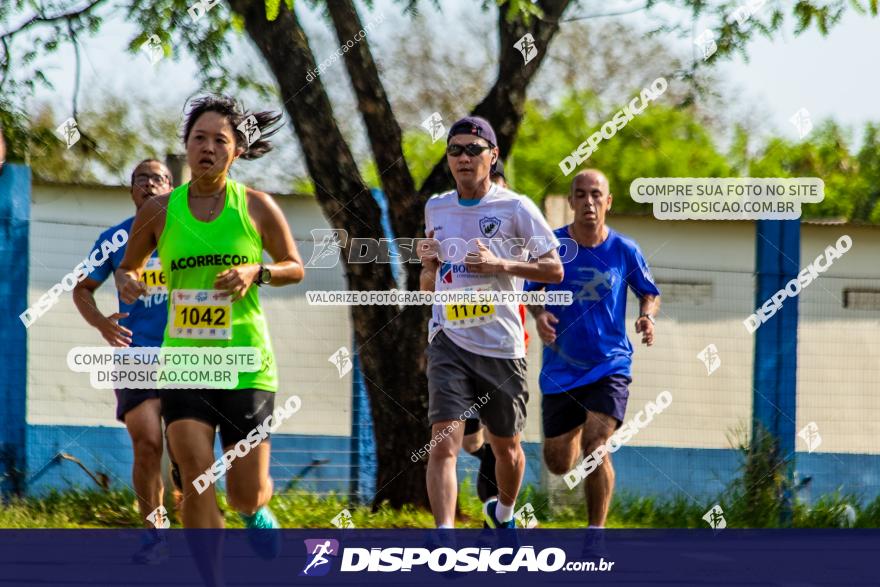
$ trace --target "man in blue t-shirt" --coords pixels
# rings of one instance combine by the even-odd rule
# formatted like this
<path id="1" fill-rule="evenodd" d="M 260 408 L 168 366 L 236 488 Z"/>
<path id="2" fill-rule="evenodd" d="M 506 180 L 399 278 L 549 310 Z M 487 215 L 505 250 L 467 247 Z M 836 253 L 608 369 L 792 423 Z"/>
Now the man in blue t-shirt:
<path id="1" fill-rule="evenodd" d="M 149 261 L 142 277 L 148 288 L 148 293 L 133 304 L 126 304 L 120 298 L 118 311 L 106 316 L 97 307 L 93 292 L 115 271 L 125 254 L 126 247 L 122 246 L 110 255 L 108 261 L 98 266 L 73 289 L 74 303 L 84 319 L 99 331 L 108 344 L 115 347 L 161 347 L 167 318 L 167 288 L 157 252 Z M 133 483 L 144 525 L 154 530 L 146 535 L 141 549 L 133 559 L 144 564 L 158 562 L 167 556 L 167 545 L 156 530 L 157 522 L 148 520 L 148 516 L 162 505 L 163 488 L 161 470 L 163 442 L 159 389 L 116 389 L 117 404 L 116 418 L 125 424 L 131 438 L 134 452 Z M 147 159 L 138 164 L 132 174 L 131 196 L 136 208 L 140 209 L 147 199 L 167 193 L 171 190 L 171 174 L 163 163 L 154 159 Z M 131 217 L 101 233 L 92 250 L 98 249 L 118 231 L 130 232 L 135 217 Z M 172 476 L 179 491 L 180 484 L 172 458 Z"/>
<path id="2" fill-rule="evenodd" d="M 562 244 L 560 255 L 564 260 L 564 280 L 559 284 L 527 283 L 525 290 L 572 291 L 573 303 L 569 306 L 529 306 L 536 320 L 538 333 L 545 345 L 539 382 L 541 387 L 545 461 L 550 472 L 561 475 L 573 469 L 580 453 L 586 456 L 605 443 L 623 422 L 631 380 L 631 357 L 633 349 L 626 333 L 627 288 L 631 288 L 640 301 L 640 315 L 635 324 L 635 331 L 642 334 L 642 342 L 650 347 L 654 339 L 654 316 L 659 307 L 659 291 L 638 245 L 605 225 L 605 218 L 613 199 L 607 179 L 599 170 L 584 170 L 573 179 L 568 201 L 574 212 L 573 223 L 554 231 Z M 604 528 L 614 486 L 614 472 L 609 453 L 584 482 L 590 528 Z M 561 250 L 574 244 L 568 238 L 577 243 L 576 252 Z"/>

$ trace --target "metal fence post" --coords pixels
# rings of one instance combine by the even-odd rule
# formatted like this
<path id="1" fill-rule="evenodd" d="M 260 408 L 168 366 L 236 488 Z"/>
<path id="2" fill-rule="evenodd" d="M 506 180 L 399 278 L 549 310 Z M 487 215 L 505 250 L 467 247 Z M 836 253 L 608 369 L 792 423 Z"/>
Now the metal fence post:
<path id="1" fill-rule="evenodd" d="M 29 235 L 31 191 L 31 169 L 25 165 L 6 164 L 0 177 L 0 265 L 0 301 L 7 310 L 0 315 L 0 338 L 3 342 L 3 376 L 0 380 L 0 497 L 13 494 L 20 495 L 25 491 L 26 447 L 27 331 L 19 316 L 28 307 L 29 261 Z"/>
<path id="2" fill-rule="evenodd" d="M 792 501 L 790 490 L 795 465 L 798 306 L 797 296 L 785 299 L 781 308 L 755 331 L 753 379 L 752 443 L 762 427 L 775 438 L 787 483 L 786 493 L 783 497 L 782 525 L 790 525 Z M 756 224 L 756 273 L 755 308 L 759 308 L 775 293 L 783 289 L 790 280 L 797 279 L 800 262 L 800 220 L 773 221 L 760 219 Z"/>

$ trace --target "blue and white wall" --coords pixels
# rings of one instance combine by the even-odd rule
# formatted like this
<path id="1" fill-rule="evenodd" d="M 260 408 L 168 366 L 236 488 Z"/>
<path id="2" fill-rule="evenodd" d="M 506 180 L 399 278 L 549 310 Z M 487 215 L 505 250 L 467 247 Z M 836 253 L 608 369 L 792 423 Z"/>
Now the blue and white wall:
<path id="1" fill-rule="evenodd" d="M 665 296 L 653 348 L 637 345 L 629 414 L 634 414 L 665 389 L 672 393 L 674 403 L 615 456 L 620 490 L 665 496 L 679 492 L 699 499 L 717 493 L 735 472 L 737 460 L 729 438 L 738 427 L 747 431 L 751 416 L 753 344 L 741 321 L 753 311 L 754 225 L 745 222 L 658 222 L 649 217 L 612 217 L 611 226 L 639 241 Z M 77 457 L 93 471 L 107 473 L 118 486 L 130 484 L 131 448 L 125 429 L 114 418 L 115 399 L 111 391 L 91 389 L 87 375 L 69 372 L 65 358 L 70 347 L 103 344 L 99 335 L 82 321 L 68 295 L 27 330 L 26 406 L 24 402 L 24 332 L 17 315 L 81 261 L 100 231 L 134 213 L 125 188 L 35 185 L 31 196 L 30 226 L 26 235 L 19 228 L 28 216 L 23 202 L 14 209 L 0 199 L 7 247 L 27 247 L 28 263 L 11 263 L 0 295 L 12 313 L 0 321 L 8 347 L 2 355 L 10 377 L 0 383 L 0 442 L 21 448 L 28 492 L 39 493 L 51 488 L 94 485 L 75 463 L 55 458 L 60 451 Z M 880 344 L 876 335 L 880 321 L 880 294 L 859 294 L 858 309 L 844 306 L 844 289 L 880 290 L 880 228 L 803 224 L 802 265 L 845 232 L 853 238 L 853 249 L 801 295 L 797 430 L 814 420 L 823 442 L 811 455 L 799 440 L 798 472 L 813 477 L 813 495 L 841 488 L 871 497 L 880 493 L 880 451 L 875 440 L 880 434 L 880 400 L 874 392 L 880 373 Z M 282 381 L 279 402 L 294 393 L 302 397 L 302 411 L 284 424 L 273 442 L 272 474 L 282 484 L 301 477 L 300 485 L 317 491 L 349 491 L 352 373 L 340 378 L 328 358 L 341 346 L 351 348 L 350 318 L 346 307 L 308 307 L 303 292 L 312 289 L 345 289 L 342 271 L 338 269 L 310 271 L 303 285 L 263 291 Z M 531 394 L 525 439 L 528 458 L 527 481 L 549 483 L 556 495 L 568 492 L 557 479 L 549 479 L 540 468 L 540 396 L 537 385 L 541 349 L 529 318 L 532 341 L 529 352 Z M 305 259 L 312 253 L 310 230 L 328 225 L 311 198 L 287 197 L 280 201 Z M 710 376 L 696 355 L 709 344 L 716 344 L 723 364 Z M 98 291 L 98 303 L 108 314 L 115 309 L 115 290 L 110 282 Z M 628 317 L 631 335 L 638 307 L 632 298 Z M 459 467 L 470 468 L 472 459 L 463 455 Z M 564 218 L 553 212 L 557 226 Z"/>

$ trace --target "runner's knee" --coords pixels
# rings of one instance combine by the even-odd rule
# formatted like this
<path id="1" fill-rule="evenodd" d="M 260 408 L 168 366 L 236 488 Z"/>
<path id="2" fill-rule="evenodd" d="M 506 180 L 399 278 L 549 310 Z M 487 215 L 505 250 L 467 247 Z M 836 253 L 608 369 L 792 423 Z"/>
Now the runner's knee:
<path id="1" fill-rule="evenodd" d="M 584 456 L 592 453 L 607 443 L 608 438 L 601 434 L 599 435 L 592 435 L 584 437 L 582 444 L 582 448 Z"/>
<path id="2" fill-rule="evenodd" d="M 140 464 L 160 464 L 163 450 L 163 445 L 160 437 L 156 438 L 141 438 L 134 441 L 133 446 L 135 460 Z"/>
<path id="3" fill-rule="evenodd" d="M 545 445 L 543 452 L 544 460 L 547 467 L 550 472 L 556 475 L 563 475 L 572 469 L 574 457 L 573 451 L 569 450 L 563 450 L 558 447 L 548 446 Z"/>
<path id="4" fill-rule="evenodd" d="M 473 434 L 465 436 L 462 443 L 462 447 L 467 453 L 472 453 L 480 449 L 480 448 L 484 443 L 481 432 L 478 432 Z"/>
<path id="5" fill-rule="evenodd" d="M 496 461 L 516 466 L 519 464 L 520 460 L 524 458 L 521 446 L 518 442 L 506 443 L 496 444 L 492 446 L 493 453 L 495 454 Z"/>

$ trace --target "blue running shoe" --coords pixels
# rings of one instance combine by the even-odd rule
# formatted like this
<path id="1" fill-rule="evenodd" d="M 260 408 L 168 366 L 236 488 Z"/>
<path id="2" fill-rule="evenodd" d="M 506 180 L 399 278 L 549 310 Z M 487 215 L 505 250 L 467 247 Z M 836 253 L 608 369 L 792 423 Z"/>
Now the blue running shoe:
<path id="1" fill-rule="evenodd" d="M 143 534 L 141 548 L 133 555 L 131 559 L 133 563 L 147 565 L 154 565 L 162 563 L 169 558 L 169 549 L 167 541 L 160 535 L 154 531 Z"/>
<path id="2" fill-rule="evenodd" d="M 581 555 L 582 560 L 595 560 L 608 554 L 605 543 L 605 528 L 588 527 L 585 532 Z"/>
<path id="3" fill-rule="evenodd" d="M 280 554 L 281 546 L 281 533 L 277 532 L 281 527 L 268 506 L 263 506 L 252 515 L 240 514 L 248 530 L 248 539 L 256 554 L 265 559 L 274 559 Z"/>
<path id="4" fill-rule="evenodd" d="M 493 499 L 486 502 L 483 507 L 483 511 L 486 525 L 490 528 L 501 529 L 503 528 L 508 529 L 515 529 L 515 518 L 503 523 L 497 520 L 495 514 L 498 503 L 498 499 Z"/>
<path id="5" fill-rule="evenodd" d="M 500 546 L 509 547 L 516 551 L 520 546 L 519 538 L 517 534 L 515 518 L 503 523 L 498 520 L 496 516 L 496 511 L 498 503 L 496 498 L 485 503 L 483 509 L 486 526 L 495 530 L 497 535 L 497 539 Z"/>

